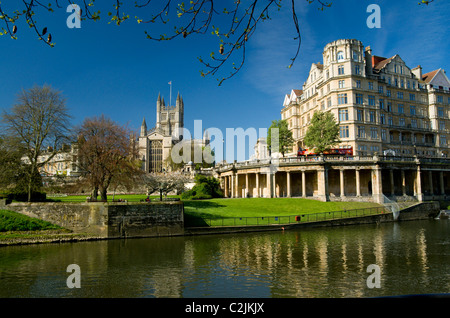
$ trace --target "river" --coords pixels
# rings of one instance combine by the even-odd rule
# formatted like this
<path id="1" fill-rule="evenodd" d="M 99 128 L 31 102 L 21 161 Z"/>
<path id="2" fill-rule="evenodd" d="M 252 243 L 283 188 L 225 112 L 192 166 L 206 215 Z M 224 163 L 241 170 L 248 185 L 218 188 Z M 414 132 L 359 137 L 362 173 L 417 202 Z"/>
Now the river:
<path id="1" fill-rule="evenodd" d="M 140 297 L 204 298 L 208 297 L 261 298 L 319 298 L 376 297 L 425 294 L 450 294 L 450 220 L 426 220 L 327 228 L 313 228 L 293 230 L 239 234 L 95 241 L 87 242 L 14 246 L 0 247 L 0 297 L 30 298 L 39 297 Z M 79 271 L 66 271 L 70 264 L 77 264 Z M 68 281 L 80 283 L 80 288 L 69 288 Z"/>

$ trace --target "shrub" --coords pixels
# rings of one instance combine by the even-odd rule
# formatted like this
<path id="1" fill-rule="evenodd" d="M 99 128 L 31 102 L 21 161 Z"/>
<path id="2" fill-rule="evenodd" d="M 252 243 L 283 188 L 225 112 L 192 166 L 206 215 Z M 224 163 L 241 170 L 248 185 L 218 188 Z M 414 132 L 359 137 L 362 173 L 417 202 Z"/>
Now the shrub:
<path id="1" fill-rule="evenodd" d="M 28 192 L 14 189 L 8 193 L 8 199 L 11 200 L 20 201 L 24 202 L 28 201 Z M 46 201 L 46 193 L 38 191 L 32 191 L 31 196 L 31 201 L 34 202 L 41 202 Z"/>
<path id="2" fill-rule="evenodd" d="M 181 196 L 182 199 L 187 200 L 192 199 L 197 200 L 204 199 L 219 198 L 224 196 L 220 188 L 220 181 L 213 177 L 208 177 L 201 175 L 196 175 L 195 179 L 195 183 L 196 183 L 192 189 L 183 193 Z"/>

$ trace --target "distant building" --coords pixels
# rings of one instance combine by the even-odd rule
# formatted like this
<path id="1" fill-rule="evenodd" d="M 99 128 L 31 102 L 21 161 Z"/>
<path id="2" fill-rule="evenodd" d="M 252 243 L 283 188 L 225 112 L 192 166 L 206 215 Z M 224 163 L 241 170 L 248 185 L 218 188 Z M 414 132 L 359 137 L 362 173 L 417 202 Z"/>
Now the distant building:
<path id="1" fill-rule="evenodd" d="M 139 149 L 143 170 L 147 172 L 160 172 L 170 170 L 168 166 L 168 161 L 173 146 L 178 143 L 183 142 L 189 142 L 193 146 L 198 146 L 203 147 L 209 143 L 209 138 L 206 134 L 202 140 L 183 140 L 182 132 L 184 127 L 184 102 L 182 96 L 178 93 L 175 106 L 166 105 L 164 99 L 159 94 L 156 105 L 156 124 L 154 128 L 147 130 L 147 125 L 144 117 L 140 128 L 139 143 Z"/>
<path id="2" fill-rule="evenodd" d="M 41 167 L 39 172 L 43 176 L 47 176 L 51 177 L 56 176 L 80 176 L 80 170 L 77 164 L 78 160 L 77 151 L 78 153 L 77 144 L 73 143 L 71 146 L 67 145 L 63 145 L 59 151 L 46 163 Z M 38 158 L 38 163 L 41 163 L 47 160 L 54 153 L 53 149 L 50 147 L 43 152 Z M 25 156 L 21 158 L 24 163 L 29 163 L 29 159 Z"/>
<path id="3" fill-rule="evenodd" d="M 373 55 L 370 47 L 365 48 L 360 41 L 343 39 L 328 43 L 324 49 L 321 62 L 312 64 L 307 78 L 301 89 L 293 89 L 290 94 L 285 96 L 281 113 L 281 118 L 286 120 L 295 140 L 295 145 L 289 155 L 295 155 L 299 147 L 305 148 L 303 140 L 314 112 L 319 111 L 332 112 L 340 126 L 340 143 L 338 147 L 353 147 L 354 155 L 368 155 L 388 153 L 405 156 L 449 156 L 450 121 L 449 117 L 450 103 L 450 82 L 443 68 L 423 74 L 421 66 L 409 68 L 398 54 L 388 58 Z"/>

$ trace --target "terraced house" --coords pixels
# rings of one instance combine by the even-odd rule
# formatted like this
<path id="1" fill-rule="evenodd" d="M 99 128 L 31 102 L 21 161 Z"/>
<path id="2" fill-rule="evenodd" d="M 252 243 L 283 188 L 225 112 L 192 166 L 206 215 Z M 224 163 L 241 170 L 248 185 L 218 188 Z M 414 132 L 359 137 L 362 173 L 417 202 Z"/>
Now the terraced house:
<path id="1" fill-rule="evenodd" d="M 398 156 L 420 156 L 432 157 L 449 155 L 450 123 L 449 119 L 450 97 L 450 82 L 443 68 L 423 74 L 421 65 L 411 69 L 398 54 L 389 58 L 373 55 L 370 46 L 364 47 L 360 41 L 353 39 L 341 39 L 326 45 L 323 52 L 323 61 L 312 64 L 307 78 L 302 89 L 293 89 L 290 94 L 285 96 L 281 115 L 282 119 L 286 119 L 296 142 L 290 155 L 294 155 L 299 147 L 304 148 L 303 139 L 315 111 L 331 111 L 340 125 L 340 143 L 338 147 L 352 147 L 355 155 L 391 154 Z"/>

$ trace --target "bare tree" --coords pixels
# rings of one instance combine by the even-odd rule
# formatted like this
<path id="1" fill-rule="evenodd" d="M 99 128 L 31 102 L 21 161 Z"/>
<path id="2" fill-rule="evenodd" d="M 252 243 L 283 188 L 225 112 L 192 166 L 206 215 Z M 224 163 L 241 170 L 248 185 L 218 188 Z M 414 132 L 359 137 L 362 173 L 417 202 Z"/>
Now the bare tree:
<path id="1" fill-rule="evenodd" d="M 192 181 L 189 175 L 187 175 L 181 172 L 177 171 L 178 172 L 164 173 L 151 173 L 145 174 L 142 178 L 144 184 L 147 190 L 147 194 L 149 195 L 158 191 L 160 196 L 160 200 L 162 200 L 163 195 L 167 195 L 170 191 L 177 191 L 177 193 L 182 192 L 185 188 L 186 183 L 188 183 Z"/>
<path id="2" fill-rule="evenodd" d="M 92 190 L 91 199 L 95 201 L 99 191 L 102 201 L 107 201 L 107 191 L 109 186 L 114 184 L 116 187 L 118 183 L 126 183 L 125 179 L 134 177 L 141 172 L 137 149 L 135 145 L 136 141 L 132 132 L 127 128 L 116 123 L 103 115 L 99 117 L 86 118 L 80 127 L 75 130 L 78 137 L 78 165 L 83 174 L 83 181 L 88 183 Z"/>
<path id="3" fill-rule="evenodd" d="M 31 201 L 31 194 L 33 178 L 39 171 L 39 169 L 49 162 L 61 149 L 62 144 L 68 141 L 70 122 L 70 116 L 65 104 L 65 100 L 60 93 L 49 86 L 44 85 L 43 87 L 36 86 L 28 90 L 22 90 L 18 95 L 17 102 L 9 111 L 3 111 L 2 118 L 6 133 L 12 138 L 16 138 L 24 150 L 25 162 L 30 166 L 26 171 L 28 190 L 28 201 Z M 45 150 L 48 156 L 41 156 Z"/>
<path id="4" fill-rule="evenodd" d="M 272 14 L 278 12 L 284 3 L 290 6 L 293 26 L 295 30 L 298 47 L 288 67 L 292 66 L 299 53 L 301 42 L 300 27 L 295 8 L 299 1 L 265 0 L 257 0 L 245 1 L 235 0 L 228 9 L 225 5 L 231 2 L 208 0 L 178 1 L 171 0 L 155 1 L 147 0 L 135 1 L 133 6 L 125 2 L 113 0 L 102 1 L 102 10 L 97 10 L 94 0 L 81 0 L 76 2 L 80 7 L 80 20 L 87 20 L 98 21 L 104 13 L 103 8 L 111 8 L 112 10 L 106 9 L 107 15 L 111 22 L 119 25 L 131 19 L 140 24 L 161 24 L 167 26 L 168 32 L 163 34 L 145 31 L 146 38 L 157 41 L 166 41 L 181 37 L 185 38 L 193 35 L 211 33 L 218 36 L 219 44 L 216 51 L 210 53 L 210 62 L 200 57 L 199 61 L 206 67 L 206 71 L 201 71 L 201 76 L 214 75 L 229 61 L 232 65 L 230 75 L 217 78 L 219 85 L 225 80 L 235 75 L 244 66 L 246 55 L 246 44 L 255 33 L 258 25 L 262 22 L 271 19 Z M 47 33 L 47 27 L 38 26 L 37 15 L 39 11 L 54 12 L 55 9 L 66 9 L 68 4 L 76 4 L 70 0 L 65 2 L 56 0 L 44 2 L 36 0 L 23 0 L 14 6 L 7 6 L 0 2 L 0 19 L 3 23 L 2 33 L 10 35 L 13 39 L 17 39 L 17 23 L 20 19 L 24 19 L 31 29 L 37 34 L 39 39 L 48 45 L 54 46 L 50 33 Z M 331 2 L 320 0 L 307 0 L 307 4 L 317 3 L 320 10 L 331 6 Z M 231 58 L 237 54 L 237 59 Z"/>

